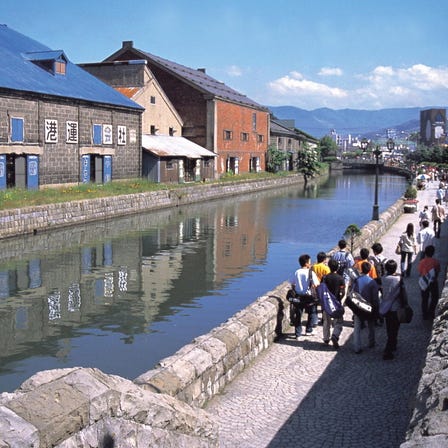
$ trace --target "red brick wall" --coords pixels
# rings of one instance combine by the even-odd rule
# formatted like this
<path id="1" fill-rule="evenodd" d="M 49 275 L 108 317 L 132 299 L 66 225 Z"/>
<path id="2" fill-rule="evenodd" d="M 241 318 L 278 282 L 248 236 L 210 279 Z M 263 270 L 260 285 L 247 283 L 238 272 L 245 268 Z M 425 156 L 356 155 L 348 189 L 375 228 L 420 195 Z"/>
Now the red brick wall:
<path id="1" fill-rule="evenodd" d="M 269 125 L 269 116 L 268 112 L 257 110 L 244 106 L 232 103 L 221 101 L 217 101 L 217 137 L 216 135 L 218 157 L 217 164 L 217 171 L 219 175 L 226 171 L 226 161 L 228 157 L 238 157 L 239 161 L 239 173 L 249 172 L 250 157 L 260 157 L 260 169 L 265 171 L 265 160 L 269 139 L 268 129 Z M 224 135 L 225 131 L 232 131 L 232 140 L 225 140 Z M 256 113 L 256 129 L 253 128 L 253 114 Z M 243 141 L 241 135 L 243 133 L 247 134 L 247 141 Z M 259 141 L 259 136 L 262 136 L 262 142 Z"/>

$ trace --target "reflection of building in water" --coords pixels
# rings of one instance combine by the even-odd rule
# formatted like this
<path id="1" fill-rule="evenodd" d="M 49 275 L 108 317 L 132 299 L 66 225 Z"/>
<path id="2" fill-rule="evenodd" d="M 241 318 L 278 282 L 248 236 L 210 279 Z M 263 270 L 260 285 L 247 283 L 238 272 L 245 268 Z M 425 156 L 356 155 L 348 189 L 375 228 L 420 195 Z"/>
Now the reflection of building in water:
<path id="1" fill-rule="evenodd" d="M 41 259 L 35 253 L 26 260 L 10 258 L 0 266 L 0 368 L 12 356 L 26 358 L 45 351 L 45 355 L 66 357 L 71 345 L 66 341 L 77 336 L 82 328 L 105 330 L 123 334 L 127 342 L 132 341 L 133 335 L 148 331 L 150 324 L 176 313 L 179 307 L 189 306 L 198 298 L 217 288 L 223 280 L 242 274 L 247 267 L 265 258 L 267 249 L 267 233 L 264 223 L 264 211 L 257 200 L 244 202 L 230 201 L 215 209 L 189 207 L 160 215 L 162 223 L 151 226 L 146 223 L 146 231 L 131 233 L 134 226 L 125 224 L 140 219 L 155 221 L 156 213 L 147 217 L 133 217 L 131 221 L 117 221 L 121 231 L 116 234 L 102 230 L 109 239 L 92 241 L 79 246 L 65 247 L 61 252 L 40 250 Z"/>
<path id="2" fill-rule="evenodd" d="M 260 201 L 245 201 L 220 209 L 217 219 L 216 243 L 215 258 L 215 280 L 219 283 L 226 279 L 240 275 L 247 270 L 248 266 L 258 263 L 266 258 L 268 243 L 268 232 L 265 223 L 266 211 L 261 208 Z"/>

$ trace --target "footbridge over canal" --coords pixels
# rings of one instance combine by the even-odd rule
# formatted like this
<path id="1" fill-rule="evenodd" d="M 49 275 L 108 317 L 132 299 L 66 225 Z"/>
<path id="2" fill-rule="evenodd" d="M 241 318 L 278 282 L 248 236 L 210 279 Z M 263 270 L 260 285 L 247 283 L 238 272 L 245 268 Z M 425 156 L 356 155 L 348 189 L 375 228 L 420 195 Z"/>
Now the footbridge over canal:
<path id="1" fill-rule="evenodd" d="M 387 162 L 389 161 L 379 160 L 378 163 L 378 169 L 380 174 L 387 173 L 392 173 L 404 176 L 412 180 L 415 176 L 413 172 L 404 164 Z M 360 159 L 343 159 L 341 165 L 344 170 L 348 169 L 353 170 L 362 170 L 372 172 L 376 170 L 377 165 L 375 161 L 370 159 L 366 160 Z"/>

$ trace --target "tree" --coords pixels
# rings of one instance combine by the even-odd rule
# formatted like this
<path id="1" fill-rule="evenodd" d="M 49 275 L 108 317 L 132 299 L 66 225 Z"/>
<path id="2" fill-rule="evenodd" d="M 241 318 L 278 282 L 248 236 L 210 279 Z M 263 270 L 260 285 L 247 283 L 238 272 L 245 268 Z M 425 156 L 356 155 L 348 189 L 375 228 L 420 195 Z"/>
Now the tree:
<path id="1" fill-rule="evenodd" d="M 316 150 L 308 147 L 308 145 L 305 145 L 303 150 L 298 151 L 296 164 L 297 166 L 297 171 L 304 175 L 305 186 L 307 183 L 309 178 L 313 177 L 319 173 L 320 167 L 318 159 L 318 154 Z"/>
<path id="2" fill-rule="evenodd" d="M 328 135 L 319 140 L 318 149 L 321 155 L 322 160 L 324 161 L 328 158 L 332 158 L 336 156 L 338 148 L 335 141 L 329 136 Z"/>
<path id="3" fill-rule="evenodd" d="M 346 229 L 344 233 L 344 238 L 350 242 L 350 252 L 353 252 L 354 245 L 356 237 L 360 236 L 362 232 L 361 231 L 359 227 L 355 224 L 350 224 Z"/>
<path id="4" fill-rule="evenodd" d="M 288 157 L 288 156 L 285 152 L 280 150 L 274 145 L 269 145 L 267 153 L 267 167 L 269 172 L 275 172 L 279 171 L 282 167 L 283 163 Z"/>

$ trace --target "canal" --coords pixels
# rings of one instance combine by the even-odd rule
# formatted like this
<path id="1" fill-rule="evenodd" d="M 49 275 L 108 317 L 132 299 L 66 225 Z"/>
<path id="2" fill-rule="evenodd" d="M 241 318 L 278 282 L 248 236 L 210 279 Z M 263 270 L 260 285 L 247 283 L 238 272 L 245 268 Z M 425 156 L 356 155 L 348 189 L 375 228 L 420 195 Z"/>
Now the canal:
<path id="1" fill-rule="evenodd" d="M 353 223 L 361 227 L 371 219 L 375 176 L 368 174 L 334 175 L 306 188 L 294 186 L 216 201 L 74 227 L 0 242 L 0 392 L 12 391 L 37 371 L 78 366 L 93 367 L 131 379 L 150 369 L 161 359 L 172 354 L 195 337 L 208 332 L 263 294 L 287 279 L 296 267 L 299 253 L 309 253 L 315 260 L 316 252 L 334 247 L 347 226 Z M 405 191 L 407 183 L 404 178 L 393 175 L 380 176 L 379 191 L 380 212 L 396 201 Z"/>

